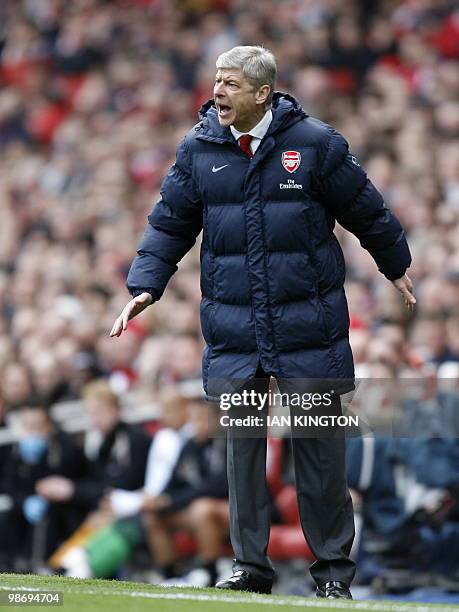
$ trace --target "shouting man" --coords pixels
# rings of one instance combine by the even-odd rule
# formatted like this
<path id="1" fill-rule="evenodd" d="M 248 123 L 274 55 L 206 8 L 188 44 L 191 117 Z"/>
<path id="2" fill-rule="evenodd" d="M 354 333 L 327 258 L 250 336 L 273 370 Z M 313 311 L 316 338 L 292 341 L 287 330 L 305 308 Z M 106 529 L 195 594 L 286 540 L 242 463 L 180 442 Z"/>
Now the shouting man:
<path id="1" fill-rule="evenodd" d="M 176 160 L 162 184 L 161 197 L 149 217 L 147 228 L 128 276 L 127 286 L 133 297 L 113 325 L 111 336 L 119 336 L 133 318 L 161 297 L 178 264 L 203 229 L 201 253 L 201 323 L 206 345 L 203 360 L 204 387 L 209 400 L 219 396 L 219 381 L 247 381 L 247 387 L 267 388 L 271 376 L 281 383 L 291 380 L 329 380 L 340 408 L 339 394 L 353 389 L 354 366 L 348 338 L 349 318 L 344 288 L 345 267 L 342 251 L 333 232 L 335 220 L 356 236 L 373 257 L 380 271 L 402 294 L 409 309 L 416 303 L 406 271 L 412 261 L 403 230 L 348 148 L 346 140 L 330 126 L 309 116 L 291 95 L 274 91 L 277 64 L 271 52 L 261 47 L 239 46 L 219 56 L 213 98 L 200 111 L 201 121 L 185 136 L 178 148 Z M 345 438 L 335 432 L 331 437 L 292 437 L 298 501 L 303 531 L 316 560 L 310 567 L 319 597 L 352 598 L 349 589 L 356 568 L 349 556 L 354 536 L 353 510 L 345 475 Z M 241 437 L 228 430 L 228 469 L 231 539 L 235 556 L 232 576 L 216 584 L 217 588 L 270 593 L 275 572 L 267 554 L 270 514 L 265 474 L 266 438 Z"/>

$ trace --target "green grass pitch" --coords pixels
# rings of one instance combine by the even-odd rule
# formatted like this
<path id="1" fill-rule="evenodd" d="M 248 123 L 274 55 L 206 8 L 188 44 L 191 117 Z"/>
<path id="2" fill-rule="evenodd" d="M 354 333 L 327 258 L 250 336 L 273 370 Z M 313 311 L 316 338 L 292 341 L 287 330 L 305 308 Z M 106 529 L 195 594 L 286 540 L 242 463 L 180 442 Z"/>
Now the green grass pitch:
<path id="1" fill-rule="evenodd" d="M 169 588 L 119 581 L 93 580 L 78 580 L 69 578 L 27 575 L 0 574 L 0 596 L 3 604 L 0 608 L 5 609 L 34 608 L 70 612 L 102 612 L 106 610 L 113 612 L 222 612 L 298 612 L 301 608 L 313 611 L 332 612 L 355 610 L 362 612 L 459 612 L 459 606 L 370 601 L 327 601 L 307 598 L 280 596 L 267 596 L 244 593 L 221 592 L 215 589 Z M 5 605 L 5 591 L 26 592 L 41 591 L 60 591 L 63 595 L 63 606 L 29 605 Z"/>

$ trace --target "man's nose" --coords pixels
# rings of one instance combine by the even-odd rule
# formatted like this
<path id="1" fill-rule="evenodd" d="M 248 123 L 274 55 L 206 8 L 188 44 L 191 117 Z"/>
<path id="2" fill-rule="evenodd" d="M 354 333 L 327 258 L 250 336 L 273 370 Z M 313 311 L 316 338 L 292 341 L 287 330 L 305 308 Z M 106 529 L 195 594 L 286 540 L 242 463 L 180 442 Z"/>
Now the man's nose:
<path id="1" fill-rule="evenodd" d="M 222 83 L 216 83 L 214 86 L 214 97 L 216 97 L 220 95 L 222 95 Z"/>

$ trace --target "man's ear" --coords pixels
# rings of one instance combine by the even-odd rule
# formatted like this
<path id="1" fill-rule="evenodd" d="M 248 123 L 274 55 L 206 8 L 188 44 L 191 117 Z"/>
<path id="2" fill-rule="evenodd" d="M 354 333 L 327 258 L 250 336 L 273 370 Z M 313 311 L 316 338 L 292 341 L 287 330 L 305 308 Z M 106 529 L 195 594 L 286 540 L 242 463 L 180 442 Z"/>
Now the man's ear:
<path id="1" fill-rule="evenodd" d="M 271 87 L 268 85 L 264 85 L 257 91 L 256 96 L 256 104 L 265 104 L 268 97 L 271 91 Z"/>

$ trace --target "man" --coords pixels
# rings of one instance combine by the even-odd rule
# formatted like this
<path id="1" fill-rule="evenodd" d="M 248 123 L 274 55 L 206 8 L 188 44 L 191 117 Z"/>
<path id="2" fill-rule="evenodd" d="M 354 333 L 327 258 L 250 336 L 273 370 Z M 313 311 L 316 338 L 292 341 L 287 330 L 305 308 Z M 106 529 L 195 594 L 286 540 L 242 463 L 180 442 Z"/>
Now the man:
<path id="1" fill-rule="evenodd" d="M 202 401 L 194 400 L 189 405 L 189 424 L 193 434 L 184 446 L 168 482 L 161 495 L 144 500 L 144 521 L 147 528 L 150 548 L 154 562 L 162 574 L 170 578 L 164 583 L 169 585 L 209 587 L 213 585 L 217 577 L 217 561 L 221 554 L 223 544 L 226 540 L 229 522 L 228 513 L 228 492 L 226 472 L 226 446 L 224 438 L 212 436 L 218 426 L 218 414 L 216 410 L 207 411 Z M 173 533 L 184 530 L 192 534 L 196 543 L 197 553 L 193 569 L 182 576 L 176 576 L 176 551 L 173 539 Z"/>
<path id="2" fill-rule="evenodd" d="M 55 547 L 68 537 L 81 521 L 82 516 L 78 506 L 72 503 L 54 503 L 43 496 L 40 490 L 40 483 L 47 478 L 64 479 L 71 483 L 84 476 L 85 462 L 83 453 L 70 436 L 59 429 L 51 419 L 47 407 L 34 399 L 28 399 L 18 410 L 17 420 L 18 430 L 18 440 L 12 446 L 2 468 L 4 472 L 3 491 L 11 498 L 11 507 L 0 512 L 0 565 L 3 569 L 16 570 L 22 562 L 30 570 L 35 571 L 44 561 Z"/>
<path id="3" fill-rule="evenodd" d="M 100 379 L 90 382 L 82 391 L 91 426 L 88 436 L 87 449 L 93 441 L 93 452 L 89 458 L 85 477 L 74 481 L 63 477 L 53 476 L 42 479 L 38 485 L 40 494 L 49 501 L 58 502 L 70 502 L 78 505 L 87 512 L 95 510 L 109 489 L 138 490 L 143 484 L 148 453 L 151 440 L 140 428 L 123 422 L 121 418 L 121 408 L 118 398 L 105 380 Z"/>
<path id="4" fill-rule="evenodd" d="M 178 148 L 176 161 L 163 182 L 160 202 L 155 206 L 126 282 L 133 297 L 113 324 L 110 336 L 119 336 L 127 327 L 128 322 L 161 296 L 178 263 L 203 229 L 201 256 L 201 323 L 206 345 L 203 361 L 204 386 L 208 397 L 219 397 L 223 388 L 219 381 L 246 381 L 265 390 L 271 376 L 284 381 L 322 379 L 342 393 L 353 388 L 354 367 L 348 337 L 349 317 L 343 288 L 345 268 L 341 249 L 333 233 L 335 220 L 356 235 L 375 260 L 380 270 L 403 294 L 407 307 L 413 308 L 412 284 L 405 272 L 412 261 L 403 230 L 348 149 L 347 141 L 330 126 L 308 116 L 292 96 L 274 91 L 277 67 L 273 55 L 261 47 L 235 47 L 218 58 L 213 99 L 201 108 L 201 121 L 185 137 Z M 356 568 L 349 556 L 354 534 L 352 505 L 345 479 L 344 440 L 341 434 L 337 439 L 293 439 L 293 446 L 299 504 L 303 531 L 317 559 L 310 569 L 321 597 L 351 597 L 349 589 Z M 269 507 L 265 473 L 266 439 L 240 439 L 228 431 L 228 467 L 231 537 L 235 554 L 234 573 L 229 580 L 218 583 L 217 587 L 270 593 L 275 572 L 266 554 L 269 532 Z M 333 408 L 340 411 L 339 396 Z"/>
<path id="5" fill-rule="evenodd" d="M 74 545 L 66 545 L 52 557 L 54 565 L 65 570 L 67 575 L 75 577 L 109 577 L 117 574 L 124 563 L 130 559 L 138 549 L 147 546 L 147 533 L 144 528 L 141 511 L 148 507 L 159 506 L 163 500 L 162 494 L 172 478 L 184 446 L 193 434 L 193 428 L 187 421 L 187 411 L 190 400 L 171 386 L 163 389 L 159 398 L 161 428 L 155 434 L 149 448 L 145 472 L 145 481 L 142 488 L 134 491 L 116 488 L 111 489 L 98 505 L 102 512 L 98 515 L 91 514 L 89 527 L 93 527 L 95 518 L 99 525 L 87 539 L 73 538 Z M 87 389 L 86 399 L 91 396 L 94 409 L 94 382 Z M 123 471 L 126 476 L 129 470 L 124 465 Z"/>

